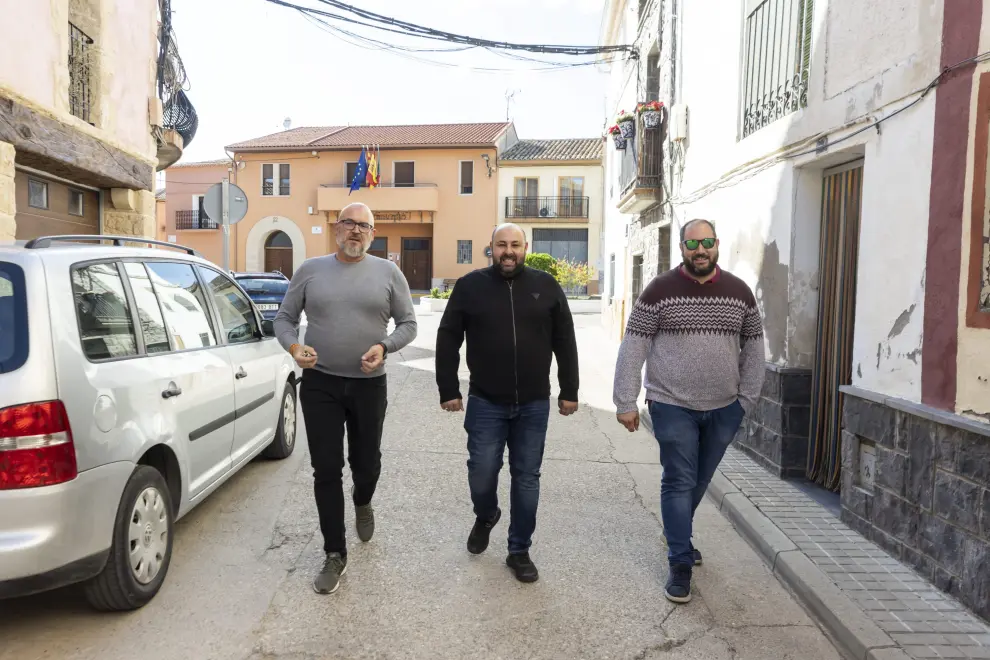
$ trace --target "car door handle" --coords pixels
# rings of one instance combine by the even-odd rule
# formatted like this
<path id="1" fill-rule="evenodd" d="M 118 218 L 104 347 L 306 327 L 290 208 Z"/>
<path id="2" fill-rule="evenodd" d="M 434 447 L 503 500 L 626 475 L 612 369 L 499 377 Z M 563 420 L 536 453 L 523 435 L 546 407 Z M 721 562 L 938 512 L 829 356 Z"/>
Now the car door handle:
<path id="1" fill-rule="evenodd" d="M 181 395 L 182 391 L 173 381 L 167 389 L 162 392 L 162 398 L 167 399 Z"/>
<path id="2" fill-rule="evenodd" d="M 247 373 L 241 366 L 235 375 L 235 378 L 240 379 L 246 378 L 248 374 Z"/>

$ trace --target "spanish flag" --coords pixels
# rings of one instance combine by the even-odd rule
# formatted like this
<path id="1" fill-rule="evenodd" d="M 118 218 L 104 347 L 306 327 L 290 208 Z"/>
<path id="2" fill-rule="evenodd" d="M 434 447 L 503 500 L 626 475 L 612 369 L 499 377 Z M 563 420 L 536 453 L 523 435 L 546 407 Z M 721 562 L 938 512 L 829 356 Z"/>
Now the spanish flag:
<path id="1" fill-rule="evenodd" d="M 380 185 L 379 163 L 380 155 L 380 148 L 376 151 L 373 146 L 368 156 L 368 166 L 366 178 L 366 186 L 369 188 L 374 188 Z"/>

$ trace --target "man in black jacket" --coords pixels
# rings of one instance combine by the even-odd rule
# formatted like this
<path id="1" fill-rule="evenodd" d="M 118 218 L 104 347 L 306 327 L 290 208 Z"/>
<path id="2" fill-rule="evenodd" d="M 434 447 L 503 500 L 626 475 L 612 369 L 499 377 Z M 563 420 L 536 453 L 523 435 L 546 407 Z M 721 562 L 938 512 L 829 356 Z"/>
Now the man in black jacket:
<path id="1" fill-rule="evenodd" d="M 557 357 L 560 392 L 558 404 L 560 415 L 571 415 L 577 410 L 578 358 L 573 322 L 563 290 L 550 274 L 524 266 L 528 246 L 523 230 L 512 223 L 496 228 L 492 241 L 493 266 L 470 273 L 457 280 L 439 327 L 436 352 L 436 375 L 442 408 L 449 412 L 465 410 L 458 380 L 459 351 L 466 334 L 470 387 L 464 425 L 468 435 L 468 478 L 476 521 L 466 544 L 471 553 L 480 554 L 488 547 L 491 530 L 502 516 L 496 492 L 506 444 L 509 449 L 511 485 L 507 564 L 521 582 L 535 582 L 539 574 L 529 555 L 539 499 L 539 485 L 550 407 L 550 371 L 553 355 Z"/>

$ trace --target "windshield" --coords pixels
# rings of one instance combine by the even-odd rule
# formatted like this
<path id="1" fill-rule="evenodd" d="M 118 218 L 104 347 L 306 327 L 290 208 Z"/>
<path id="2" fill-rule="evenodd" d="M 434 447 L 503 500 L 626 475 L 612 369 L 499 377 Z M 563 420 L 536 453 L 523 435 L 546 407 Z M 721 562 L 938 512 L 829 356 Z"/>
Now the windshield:
<path id="1" fill-rule="evenodd" d="M 17 370 L 26 362 L 28 353 L 28 336 L 27 309 L 24 274 L 20 267 L 6 262 L 0 262 L 0 373 L 7 373 Z"/>
<path id="2" fill-rule="evenodd" d="M 284 295 L 288 289 L 289 281 L 278 279 L 256 278 L 238 278 L 238 283 L 250 294 L 277 295 Z"/>

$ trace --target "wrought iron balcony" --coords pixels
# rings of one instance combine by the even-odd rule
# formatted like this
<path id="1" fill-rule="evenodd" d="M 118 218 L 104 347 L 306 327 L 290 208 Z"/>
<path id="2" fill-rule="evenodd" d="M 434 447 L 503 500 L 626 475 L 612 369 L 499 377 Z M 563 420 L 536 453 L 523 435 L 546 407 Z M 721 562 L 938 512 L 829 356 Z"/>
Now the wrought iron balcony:
<path id="1" fill-rule="evenodd" d="M 214 230 L 219 229 L 219 223 L 209 218 L 206 214 L 196 210 L 179 210 L 175 212 L 175 220 L 176 230 Z"/>
<path id="2" fill-rule="evenodd" d="M 550 220 L 557 219 L 589 219 L 590 198 L 586 196 L 546 197 L 505 197 L 505 218 L 537 218 Z"/>
<path id="3" fill-rule="evenodd" d="M 641 213 L 662 200 L 663 176 L 663 138 L 665 121 L 659 128 L 646 129 L 641 119 L 637 118 L 635 135 L 627 141 L 626 148 L 621 153 L 620 177 L 619 181 L 622 192 L 620 196 L 618 207 L 621 212 L 631 214 Z"/>

